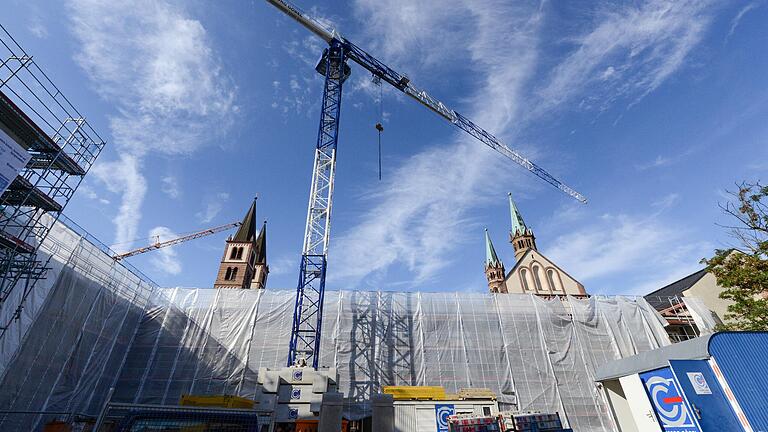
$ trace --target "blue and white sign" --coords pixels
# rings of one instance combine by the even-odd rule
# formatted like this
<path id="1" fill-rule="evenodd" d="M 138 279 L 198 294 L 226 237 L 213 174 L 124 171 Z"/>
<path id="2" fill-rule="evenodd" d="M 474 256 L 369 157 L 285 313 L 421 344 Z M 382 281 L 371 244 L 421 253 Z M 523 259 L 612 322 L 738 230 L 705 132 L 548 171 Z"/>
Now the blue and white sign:
<path id="1" fill-rule="evenodd" d="M 437 432 L 449 432 L 448 417 L 455 414 L 455 408 L 453 404 L 435 404 L 435 414 L 436 418 Z"/>
<path id="2" fill-rule="evenodd" d="M 696 394 L 703 395 L 711 395 L 712 392 L 702 372 L 687 372 L 687 376 Z"/>
<path id="3" fill-rule="evenodd" d="M 295 388 L 291 390 L 291 394 L 290 398 L 293 400 L 297 400 L 301 399 L 301 389 L 299 388 Z"/>
<path id="4" fill-rule="evenodd" d="M 31 157 L 31 155 L 4 131 L 0 128 L 0 194 L 4 192 L 10 184 L 27 164 Z"/>
<path id="5" fill-rule="evenodd" d="M 669 367 L 639 374 L 641 380 L 645 386 L 654 409 L 661 423 L 662 429 L 666 432 L 701 432 L 699 428 L 695 422 Z"/>
<path id="6" fill-rule="evenodd" d="M 300 370 L 294 370 L 292 373 L 292 377 L 294 381 L 302 381 L 303 379 L 303 371 L 299 369 Z"/>

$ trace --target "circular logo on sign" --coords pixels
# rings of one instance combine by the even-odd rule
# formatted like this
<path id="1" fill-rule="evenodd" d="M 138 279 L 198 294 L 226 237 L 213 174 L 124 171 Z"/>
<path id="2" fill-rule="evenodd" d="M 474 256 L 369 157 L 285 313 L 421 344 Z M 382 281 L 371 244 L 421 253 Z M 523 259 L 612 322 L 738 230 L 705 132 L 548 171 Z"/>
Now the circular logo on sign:
<path id="1" fill-rule="evenodd" d="M 705 382 L 704 376 L 700 374 L 695 374 L 694 377 L 696 384 L 700 386 L 701 387 L 706 387 L 707 385 L 706 380 Z"/>
<path id="2" fill-rule="evenodd" d="M 292 419 L 297 419 L 298 417 L 298 409 L 293 408 L 289 410 L 289 418 Z"/>
<path id="3" fill-rule="evenodd" d="M 684 427 L 691 426 L 692 422 L 689 417 L 687 410 L 683 404 L 683 400 L 676 388 L 672 379 L 667 379 L 659 376 L 655 376 L 648 380 L 646 384 L 656 411 L 665 426 Z"/>
<path id="4" fill-rule="evenodd" d="M 294 370 L 292 375 L 294 381 L 302 381 L 303 377 L 303 371 L 299 370 Z"/>
<path id="5" fill-rule="evenodd" d="M 301 389 L 297 388 L 296 389 L 292 389 L 291 395 L 291 399 L 295 399 L 294 400 L 302 398 L 301 397 Z"/>
<path id="6" fill-rule="evenodd" d="M 436 415 L 438 430 L 448 430 L 448 417 L 453 414 L 453 409 L 449 406 L 437 406 L 436 409 Z"/>

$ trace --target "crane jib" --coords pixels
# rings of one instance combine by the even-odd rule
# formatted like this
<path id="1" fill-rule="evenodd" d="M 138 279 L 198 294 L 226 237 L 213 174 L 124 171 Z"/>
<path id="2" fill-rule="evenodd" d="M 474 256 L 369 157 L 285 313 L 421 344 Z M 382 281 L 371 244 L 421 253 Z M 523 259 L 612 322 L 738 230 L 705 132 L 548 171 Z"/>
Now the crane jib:
<path id="1" fill-rule="evenodd" d="M 344 46 L 347 56 L 370 72 L 411 97 L 437 114 L 449 121 L 487 145 L 491 147 L 572 197 L 583 203 L 587 202 L 585 197 L 552 176 L 542 168 L 508 147 L 495 137 L 466 118 L 446 107 L 443 103 L 429 95 L 426 91 L 420 90 L 413 86 L 408 78 L 389 67 L 353 43 L 342 37 L 334 30 L 330 31 L 314 19 L 308 16 L 297 7 L 284 0 L 266 0 L 271 4 L 275 6 L 289 16 L 293 18 L 330 44 L 339 43 Z"/>

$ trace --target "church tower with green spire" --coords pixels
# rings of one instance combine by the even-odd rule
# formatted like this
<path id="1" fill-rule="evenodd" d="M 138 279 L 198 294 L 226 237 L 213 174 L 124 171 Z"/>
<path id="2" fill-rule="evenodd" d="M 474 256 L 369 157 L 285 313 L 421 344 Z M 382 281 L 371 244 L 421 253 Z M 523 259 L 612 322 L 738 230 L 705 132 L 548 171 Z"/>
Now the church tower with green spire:
<path id="1" fill-rule="evenodd" d="M 562 269 L 555 263 L 538 251 L 535 237 L 532 230 L 526 225 L 510 193 L 508 197 L 511 217 L 510 240 L 513 246 L 515 255 L 515 262 L 510 271 L 505 277 L 504 284 L 505 292 L 511 293 L 532 294 L 545 297 L 570 295 L 575 296 L 586 296 L 587 294 L 582 284 Z"/>
<path id="2" fill-rule="evenodd" d="M 510 192 L 508 196 L 511 220 L 510 241 L 512 243 L 515 253 L 515 258 L 518 259 L 529 249 L 536 251 L 537 249 L 535 241 L 535 237 L 531 229 L 527 227 L 520 213 L 517 208 Z"/>
<path id="3" fill-rule="evenodd" d="M 485 229 L 485 244 L 486 256 L 484 268 L 486 277 L 488 281 L 489 291 L 492 293 L 507 293 L 505 278 L 506 275 L 504 265 L 498 257 L 488 233 L 488 229 Z"/>
<path id="4" fill-rule="evenodd" d="M 260 230 L 256 229 L 256 198 L 252 204 L 244 218 L 241 225 L 235 235 L 228 238 L 215 283 L 213 288 L 256 289 L 264 289 L 269 271 L 266 260 L 266 221 Z"/>

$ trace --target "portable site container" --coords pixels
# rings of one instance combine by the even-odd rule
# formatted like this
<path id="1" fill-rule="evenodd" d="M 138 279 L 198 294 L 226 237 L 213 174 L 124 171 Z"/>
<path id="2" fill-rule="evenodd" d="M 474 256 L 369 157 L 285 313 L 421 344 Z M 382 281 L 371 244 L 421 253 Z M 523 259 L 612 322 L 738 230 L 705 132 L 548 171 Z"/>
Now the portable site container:
<path id="1" fill-rule="evenodd" d="M 474 399 L 470 400 L 397 400 L 393 401 L 394 409 L 394 432 L 448 432 L 448 416 L 456 414 L 464 414 L 485 415 L 489 416 L 498 414 L 498 404 L 496 400 L 486 399 Z"/>
<path id="2" fill-rule="evenodd" d="M 768 375 L 765 364 L 768 354 L 768 332 L 721 332 L 686 341 L 611 362 L 597 370 L 596 379 L 602 386 L 608 400 L 618 429 L 622 432 L 693 432 L 738 431 L 753 432 L 768 430 Z"/>

